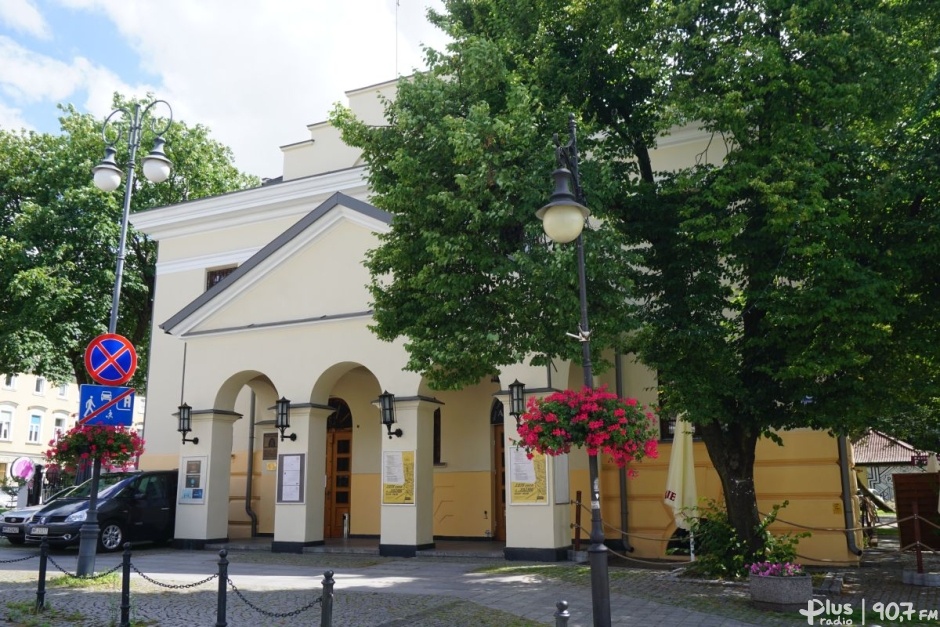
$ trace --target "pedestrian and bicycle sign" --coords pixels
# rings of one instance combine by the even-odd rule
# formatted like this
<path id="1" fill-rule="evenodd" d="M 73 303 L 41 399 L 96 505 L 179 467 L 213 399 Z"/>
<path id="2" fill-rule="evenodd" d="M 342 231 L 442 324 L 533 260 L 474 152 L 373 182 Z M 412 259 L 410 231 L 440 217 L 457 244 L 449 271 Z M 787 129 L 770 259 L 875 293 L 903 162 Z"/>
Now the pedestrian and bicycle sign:
<path id="1" fill-rule="evenodd" d="M 133 345 L 127 338 L 117 334 L 107 333 L 99 336 L 93 340 L 86 349 L 84 357 L 86 368 L 93 380 L 101 384 L 115 386 L 122 385 L 132 378 L 136 370 L 138 357 Z"/>
<path id="2" fill-rule="evenodd" d="M 129 426 L 133 425 L 134 388 L 94 385 L 80 385 L 80 396 L 79 423 L 90 425 Z"/>

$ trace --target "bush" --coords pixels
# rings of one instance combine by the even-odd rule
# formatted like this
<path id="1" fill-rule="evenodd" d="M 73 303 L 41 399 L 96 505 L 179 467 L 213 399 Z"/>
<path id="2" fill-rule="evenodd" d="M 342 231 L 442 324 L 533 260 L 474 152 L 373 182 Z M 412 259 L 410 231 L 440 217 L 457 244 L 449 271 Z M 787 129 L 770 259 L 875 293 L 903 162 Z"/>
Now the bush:
<path id="1" fill-rule="evenodd" d="M 699 509 L 700 518 L 693 519 L 691 532 L 694 540 L 695 558 L 685 572 L 690 575 L 735 579 L 747 577 L 748 565 L 755 562 L 793 562 L 797 559 L 796 548 L 800 539 L 810 536 L 809 532 L 794 534 L 789 533 L 777 536 L 770 533 L 769 527 L 776 519 L 780 510 L 788 505 L 788 500 L 781 505 L 774 505 L 771 512 L 759 524 L 756 532 L 764 538 L 764 550 L 757 554 L 750 554 L 730 523 L 725 505 L 709 498 Z"/>

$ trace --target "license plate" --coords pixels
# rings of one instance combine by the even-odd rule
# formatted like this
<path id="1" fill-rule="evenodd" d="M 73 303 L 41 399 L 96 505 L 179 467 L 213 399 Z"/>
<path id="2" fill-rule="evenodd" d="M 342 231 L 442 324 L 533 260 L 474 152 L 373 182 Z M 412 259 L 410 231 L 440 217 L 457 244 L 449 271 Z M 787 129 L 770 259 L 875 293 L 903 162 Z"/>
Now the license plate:
<path id="1" fill-rule="evenodd" d="M 33 527 L 31 530 L 31 534 L 34 535 L 48 535 L 49 529 L 46 527 Z"/>
<path id="2" fill-rule="evenodd" d="M 4 526 L 0 532 L 5 533 L 19 533 L 19 530 L 20 531 L 18 527 Z"/>

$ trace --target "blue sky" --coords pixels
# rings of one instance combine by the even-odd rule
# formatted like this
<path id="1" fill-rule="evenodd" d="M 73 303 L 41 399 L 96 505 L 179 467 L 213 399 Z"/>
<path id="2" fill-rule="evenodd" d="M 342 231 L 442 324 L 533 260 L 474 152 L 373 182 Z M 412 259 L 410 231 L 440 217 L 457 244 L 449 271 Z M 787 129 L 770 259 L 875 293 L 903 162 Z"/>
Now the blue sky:
<path id="1" fill-rule="evenodd" d="M 333 103 L 345 101 L 346 91 L 382 82 L 423 67 L 421 43 L 440 48 L 446 43 L 441 33 L 425 22 L 426 6 L 441 7 L 440 0 L 163 0 L 0 0 L 0 128 L 58 132 L 58 103 L 67 103 L 104 118 L 110 111 L 113 92 L 140 97 L 149 92 L 171 104 L 175 119 L 210 127 L 214 138 L 233 148 L 237 167 L 256 176 L 271 177 L 281 175 L 281 146 L 308 138 L 306 125 L 324 120 Z"/>

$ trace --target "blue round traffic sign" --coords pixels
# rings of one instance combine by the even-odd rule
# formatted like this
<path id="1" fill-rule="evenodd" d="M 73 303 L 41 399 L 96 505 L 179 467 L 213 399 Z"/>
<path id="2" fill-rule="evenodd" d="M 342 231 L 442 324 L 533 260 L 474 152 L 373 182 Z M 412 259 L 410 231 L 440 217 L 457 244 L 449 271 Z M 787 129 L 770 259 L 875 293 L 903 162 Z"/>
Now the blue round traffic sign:
<path id="1" fill-rule="evenodd" d="M 137 363 L 137 356 L 135 348 L 128 339 L 120 335 L 110 333 L 97 336 L 87 347 L 84 356 L 86 369 L 95 381 L 104 385 L 120 385 L 130 380 L 136 371 Z"/>

